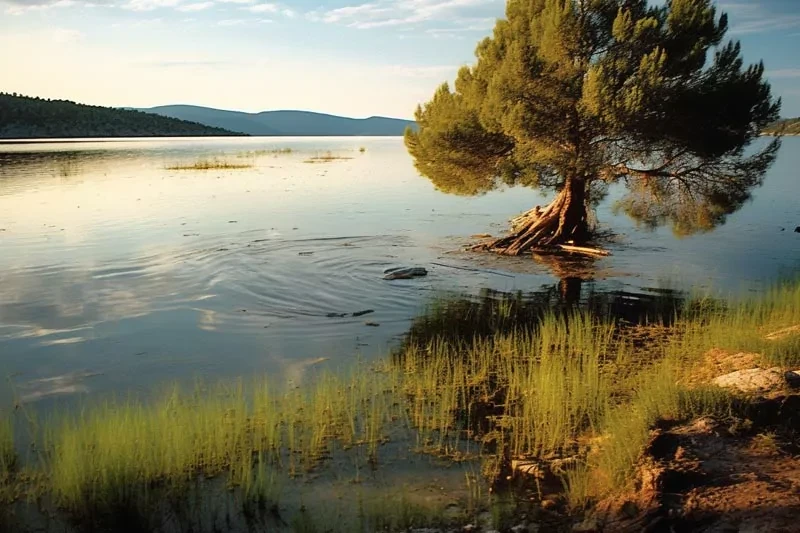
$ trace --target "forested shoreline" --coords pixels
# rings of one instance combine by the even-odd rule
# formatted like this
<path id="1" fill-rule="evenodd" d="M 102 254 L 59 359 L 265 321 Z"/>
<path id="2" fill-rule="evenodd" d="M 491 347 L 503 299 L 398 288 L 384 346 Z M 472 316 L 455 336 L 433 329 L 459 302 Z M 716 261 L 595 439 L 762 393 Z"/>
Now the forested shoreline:
<path id="1" fill-rule="evenodd" d="M 200 124 L 138 111 L 80 104 L 66 100 L 51 100 L 6 93 L 0 93 L 0 139 L 66 138 L 107 137 L 159 137 L 182 136 L 238 136 L 243 134 Z"/>

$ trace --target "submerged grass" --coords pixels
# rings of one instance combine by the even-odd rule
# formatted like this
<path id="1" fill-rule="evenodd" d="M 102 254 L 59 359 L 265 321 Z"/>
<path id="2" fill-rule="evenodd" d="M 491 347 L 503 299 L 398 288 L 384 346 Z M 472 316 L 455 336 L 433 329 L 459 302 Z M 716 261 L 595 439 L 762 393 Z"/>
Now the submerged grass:
<path id="1" fill-rule="evenodd" d="M 784 283 L 756 297 L 728 302 L 694 299 L 661 318 L 646 316 L 650 335 L 591 310 L 527 308 L 521 298 L 487 299 L 477 306 L 439 305 L 412 326 L 408 342 L 388 361 L 371 369 L 360 365 L 348 375 L 323 374 L 305 389 L 277 390 L 264 382 L 208 387 L 201 384 L 189 391 L 174 386 L 157 401 L 111 400 L 65 416 L 47 426 L 41 454 L 47 486 L 58 506 L 77 516 L 97 516 L 100 510 L 115 516 L 120 508 L 138 508 L 165 493 L 181 494 L 198 479 L 217 477 L 241 494 L 245 516 L 267 509 L 280 499 L 280 475 L 302 476 L 315 470 L 335 454 L 348 453 L 354 458 L 357 472 L 364 466 L 377 467 L 381 445 L 394 438 L 404 439 L 417 450 L 459 460 L 481 456 L 485 461 L 483 472 L 493 479 L 508 476 L 510 459 L 577 458 L 564 475 L 568 501 L 573 508 L 584 508 L 594 499 L 628 485 L 635 465 L 649 441 L 651 428 L 661 419 L 683 420 L 702 415 L 726 416 L 738 400 L 723 390 L 687 379 L 703 361 L 709 348 L 759 351 L 770 365 L 796 362 L 799 331 L 770 336 L 800 323 L 800 283 Z M 0 483 L 9 481 L 16 460 L 11 422 L 0 416 Z M 386 527 L 424 524 L 412 509 L 407 514 L 386 518 Z M 468 334 L 462 323 L 483 325 Z"/>
<path id="2" fill-rule="evenodd" d="M 228 170 L 253 168 L 254 165 L 250 163 L 238 163 L 216 158 L 210 159 L 200 159 L 191 163 L 186 163 L 176 164 L 165 167 L 168 170 Z"/>

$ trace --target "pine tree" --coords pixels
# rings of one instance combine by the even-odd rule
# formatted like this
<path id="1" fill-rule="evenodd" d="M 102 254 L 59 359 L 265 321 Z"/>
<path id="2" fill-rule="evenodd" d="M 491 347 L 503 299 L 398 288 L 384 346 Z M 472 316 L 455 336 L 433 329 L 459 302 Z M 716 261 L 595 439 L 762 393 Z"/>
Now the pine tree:
<path id="1" fill-rule="evenodd" d="M 739 42 L 723 42 L 727 29 L 727 15 L 718 15 L 712 0 L 669 0 L 662 6 L 650 6 L 647 0 L 508 0 L 505 19 L 497 21 L 493 35 L 477 45 L 475 65 L 461 68 L 453 90 L 444 83 L 429 102 L 416 110 L 418 131 L 406 130 L 405 142 L 418 170 L 444 192 L 474 196 L 508 183 L 558 191 L 551 205 L 528 213 L 510 234 L 485 246 L 491 250 L 512 255 L 571 242 L 584 244 L 592 238 L 591 209 L 604 195 L 609 184 L 623 180 L 629 193 L 617 206 L 635 219 L 653 227 L 669 223 L 679 235 L 711 230 L 749 199 L 751 190 L 760 184 L 779 147 L 779 138 L 755 153 L 744 151 L 763 129 L 779 117 L 780 101 L 772 98 L 762 64 L 744 67 Z"/>

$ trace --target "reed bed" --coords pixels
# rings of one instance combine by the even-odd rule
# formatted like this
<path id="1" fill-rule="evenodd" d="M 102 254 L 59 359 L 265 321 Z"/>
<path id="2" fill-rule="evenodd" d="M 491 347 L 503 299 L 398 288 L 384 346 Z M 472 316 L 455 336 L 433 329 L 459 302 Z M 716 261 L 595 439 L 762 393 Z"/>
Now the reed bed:
<path id="1" fill-rule="evenodd" d="M 180 163 L 167 166 L 165 169 L 178 171 L 191 170 L 230 170 L 247 169 L 255 167 L 252 163 L 237 162 L 233 162 L 218 158 L 206 159 L 205 158 L 189 163 Z"/>
<path id="2" fill-rule="evenodd" d="M 325 152 L 318 152 L 314 155 L 305 160 L 305 163 L 324 163 L 342 160 L 349 160 L 353 157 L 336 154 L 330 151 Z"/>

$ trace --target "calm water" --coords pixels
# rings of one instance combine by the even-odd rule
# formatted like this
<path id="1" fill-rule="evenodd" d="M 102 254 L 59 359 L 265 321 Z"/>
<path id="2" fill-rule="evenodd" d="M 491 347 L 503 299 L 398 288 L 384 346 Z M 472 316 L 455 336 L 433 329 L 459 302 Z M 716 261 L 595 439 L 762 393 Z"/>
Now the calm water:
<path id="1" fill-rule="evenodd" d="M 248 138 L 114 141 L 67 143 L 0 144 L 0 374 L 0 400 L 7 402 L 11 395 L 44 405 L 93 393 L 152 389 L 167 381 L 203 377 L 213 379 L 266 374 L 283 383 L 301 383 L 308 368 L 336 368 L 385 353 L 409 327 L 410 322 L 439 291 L 476 294 L 482 287 L 506 291 L 533 290 L 559 282 L 553 270 L 530 259 L 501 259 L 459 252 L 472 234 L 501 232 L 510 216 L 547 200 L 532 190 L 507 190 L 472 199 L 442 195 L 416 173 L 400 139 L 302 139 Z M 800 222 L 800 138 L 786 139 L 778 160 L 752 201 L 714 233 L 678 240 L 667 229 L 651 232 L 636 229 L 628 219 L 611 215 L 610 202 L 621 193 L 615 189 L 598 213 L 601 222 L 619 232 L 612 256 L 585 267 L 581 276 L 599 286 L 636 292 L 658 287 L 705 288 L 728 292 L 755 290 L 765 281 L 797 270 L 800 265 L 800 235 L 792 231 Z M 166 171 L 167 166 L 213 157 L 254 164 L 247 170 Z M 417 280 L 383 281 L 383 269 L 403 265 L 427 266 L 431 275 Z M 304 162 L 309 156 L 328 151 L 352 158 L 313 165 Z M 252 151 L 288 147 L 295 151 L 288 155 L 254 155 Z M 329 316 L 369 309 L 375 312 L 358 318 Z"/>

